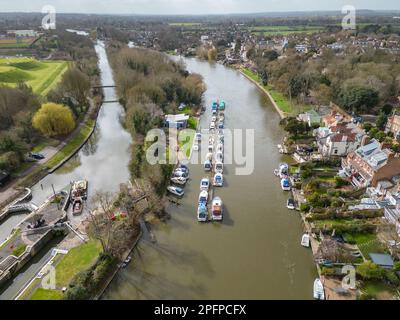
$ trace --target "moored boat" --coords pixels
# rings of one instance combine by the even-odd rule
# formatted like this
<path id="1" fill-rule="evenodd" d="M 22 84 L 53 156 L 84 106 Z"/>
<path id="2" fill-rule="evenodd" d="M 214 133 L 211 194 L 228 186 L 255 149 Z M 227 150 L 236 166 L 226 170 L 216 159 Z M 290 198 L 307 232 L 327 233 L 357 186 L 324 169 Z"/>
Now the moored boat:
<path id="1" fill-rule="evenodd" d="M 214 175 L 213 185 L 216 187 L 222 187 L 224 182 L 223 174 L 222 173 L 218 173 Z"/>
<path id="2" fill-rule="evenodd" d="M 216 173 L 220 173 L 222 174 L 224 170 L 224 166 L 222 162 L 217 162 L 215 165 L 215 171 Z"/>
<path id="3" fill-rule="evenodd" d="M 176 196 L 181 197 L 184 195 L 184 190 L 181 188 L 173 186 L 168 186 L 170 187 L 167 187 L 168 192 Z"/>
<path id="4" fill-rule="evenodd" d="M 208 211 L 206 205 L 204 203 L 200 203 L 198 207 L 197 216 L 199 222 L 206 222 L 208 219 Z"/>
<path id="5" fill-rule="evenodd" d="M 289 179 L 285 178 L 284 177 L 281 181 L 281 184 L 282 190 L 286 191 L 290 191 L 291 189 L 290 183 Z"/>
<path id="6" fill-rule="evenodd" d="M 199 204 L 203 204 L 207 205 L 208 199 L 208 192 L 203 190 L 203 192 L 202 190 L 199 196 Z"/>
<path id="7" fill-rule="evenodd" d="M 206 160 L 204 164 L 204 170 L 208 172 L 212 170 L 212 164 L 210 160 Z"/>
<path id="8" fill-rule="evenodd" d="M 203 178 L 201 181 L 200 186 L 200 190 L 204 191 L 208 191 L 209 190 L 210 182 L 208 178 Z"/>
<path id="9" fill-rule="evenodd" d="M 83 210 L 83 200 L 80 198 L 78 198 L 74 200 L 72 207 L 72 212 L 74 216 L 76 216 L 82 214 Z"/>
<path id="10" fill-rule="evenodd" d="M 223 205 L 222 201 L 220 197 L 215 197 L 212 202 L 212 217 L 213 221 L 222 221 L 223 219 Z"/>
<path id="11" fill-rule="evenodd" d="M 79 181 L 75 181 L 72 186 L 71 191 L 71 198 L 73 201 L 80 198 L 84 200 L 87 200 L 88 190 L 88 181 L 86 180 L 83 180 Z"/>
<path id="12" fill-rule="evenodd" d="M 187 181 L 187 178 L 181 176 L 179 177 L 173 177 L 171 178 L 171 182 L 172 182 L 179 185 L 185 185 Z"/>
<path id="13" fill-rule="evenodd" d="M 311 244 L 311 239 L 309 235 L 308 234 L 304 234 L 302 237 L 301 244 L 303 247 L 309 248 Z"/>
<path id="14" fill-rule="evenodd" d="M 289 200 L 288 198 L 287 204 L 287 208 L 290 210 L 295 210 L 296 206 L 295 208 L 295 202 L 291 197 Z"/>
<path id="15" fill-rule="evenodd" d="M 317 279 L 314 281 L 313 292 L 314 299 L 319 300 L 325 300 L 325 296 L 324 287 L 322 281 L 319 279 Z"/>

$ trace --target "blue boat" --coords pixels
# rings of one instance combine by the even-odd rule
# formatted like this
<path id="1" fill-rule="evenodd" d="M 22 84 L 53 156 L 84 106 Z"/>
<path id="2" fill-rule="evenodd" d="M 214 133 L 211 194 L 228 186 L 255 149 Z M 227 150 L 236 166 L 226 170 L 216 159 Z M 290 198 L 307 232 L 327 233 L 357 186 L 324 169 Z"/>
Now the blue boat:
<path id="1" fill-rule="evenodd" d="M 213 102 L 212 106 L 212 110 L 214 111 L 218 110 L 218 105 L 219 107 L 218 102 Z"/>
<path id="2" fill-rule="evenodd" d="M 225 101 L 222 100 L 219 105 L 219 110 L 224 111 L 226 107 L 226 105 Z"/>
<path id="3" fill-rule="evenodd" d="M 198 207 L 198 221 L 201 222 L 206 222 L 208 218 L 208 211 L 206 205 L 204 203 L 200 203 Z"/>

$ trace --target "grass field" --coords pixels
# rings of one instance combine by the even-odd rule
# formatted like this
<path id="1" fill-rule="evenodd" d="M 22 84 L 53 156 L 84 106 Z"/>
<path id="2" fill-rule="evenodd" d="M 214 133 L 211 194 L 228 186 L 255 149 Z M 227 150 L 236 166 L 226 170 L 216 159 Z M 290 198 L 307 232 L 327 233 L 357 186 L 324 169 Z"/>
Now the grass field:
<path id="1" fill-rule="evenodd" d="M 256 26 L 254 27 L 249 27 L 249 29 L 253 34 L 258 35 L 270 36 L 271 35 L 287 35 L 297 33 L 313 33 L 322 31 L 326 28 L 322 26 Z"/>
<path id="2" fill-rule="evenodd" d="M 102 248 L 100 242 L 96 241 L 90 241 L 80 246 L 71 249 L 68 253 L 60 262 L 56 267 L 56 280 L 57 286 L 63 287 L 64 286 L 68 286 L 71 281 L 75 275 L 93 265 L 101 252 Z"/>
<path id="3" fill-rule="evenodd" d="M 55 290 L 51 290 L 42 288 L 38 288 L 29 298 L 29 300 L 46 300 L 44 301 L 51 300 L 62 300 L 64 296 L 65 295 L 61 292 L 63 291 Z"/>
<path id="4" fill-rule="evenodd" d="M 2 58 L 0 61 L 0 84 L 2 84 L 13 87 L 19 82 L 26 82 L 27 85 L 31 86 L 34 92 L 40 95 L 45 95 L 60 81 L 62 74 L 68 69 L 68 63 L 65 61 L 40 61 L 29 58 Z"/>

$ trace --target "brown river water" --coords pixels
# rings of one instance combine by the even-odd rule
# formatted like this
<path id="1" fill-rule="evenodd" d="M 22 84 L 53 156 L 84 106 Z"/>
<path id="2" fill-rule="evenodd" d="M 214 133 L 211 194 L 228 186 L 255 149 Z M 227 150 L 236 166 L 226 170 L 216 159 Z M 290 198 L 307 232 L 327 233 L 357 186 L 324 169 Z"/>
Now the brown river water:
<path id="1" fill-rule="evenodd" d="M 145 235 L 134 254 L 130 266 L 118 274 L 105 294 L 104 299 L 312 299 L 312 288 L 316 273 L 311 252 L 300 246 L 303 227 L 298 213 L 286 209 L 288 194 L 281 190 L 279 181 L 272 173 L 284 159 L 278 152 L 276 145 L 281 143 L 283 132 L 279 125 L 279 117 L 268 98 L 258 90 L 256 86 L 238 72 L 218 64 L 212 64 L 194 59 L 185 59 L 188 70 L 202 75 L 207 86 L 204 99 L 207 110 L 201 120 L 201 128 L 207 128 L 210 122 L 212 101 L 223 98 L 227 104 L 225 125 L 230 129 L 255 129 L 255 170 L 250 176 L 239 176 L 235 174 L 235 165 L 226 165 L 225 186 L 214 193 L 224 200 L 225 214 L 223 224 L 198 224 L 197 219 L 197 206 L 200 180 L 205 176 L 202 165 L 190 165 L 190 181 L 185 188 L 185 194 L 180 206 L 171 204 L 168 209 L 172 219 L 165 224 L 156 225 L 153 230 L 157 243 L 152 243 Z"/>

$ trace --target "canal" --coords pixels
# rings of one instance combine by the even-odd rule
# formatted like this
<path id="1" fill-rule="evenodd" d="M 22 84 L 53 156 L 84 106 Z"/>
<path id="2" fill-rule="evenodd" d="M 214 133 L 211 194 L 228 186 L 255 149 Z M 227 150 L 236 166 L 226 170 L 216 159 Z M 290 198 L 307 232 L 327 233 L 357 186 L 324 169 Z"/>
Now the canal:
<path id="1" fill-rule="evenodd" d="M 70 182 L 77 180 L 85 179 L 89 181 L 89 198 L 96 191 L 115 192 L 119 190 L 119 185 L 128 181 L 130 176 L 128 166 L 130 159 L 130 146 L 132 142 L 130 134 L 121 126 L 124 109 L 119 103 L 108 103 L 101 107 L 95 132 L 79 153 L 53 174 L 47 176 L 32 188 L 33 202 L 37 204 L 43 203 L 47 198 L 53 194 L 53 186 L 56 191 L 61 190 L 69 186 Z M 22 286 L 30 280 L 41 268 L 48 257 L 50 251 L 57 243 L 53 242 L 42 250 L 39 255 L 28 264 L 17 277 L 8 283 L 0 292 L 0 300 L 12 299 Z M 106 86 L 114 85 L 112 70 L 109 64 L 103 42 L 99 41 L 95 47 L 98 57 L 102 84 Z M 0 225 L 1 243 L 17 225 L 24 219 L 27 215 L 13 215 Z M 117 95 L 114 88 L 104 88 L 105 101 L 116 100 Z"/>
<path id="2" fill-rule="evenodd" d="M 225 187 L 215 192 L 225 203 L 225 218 L 223 224 L 198 224 L 197 219 L 197 206 L 200 180 L 205 175 L 201 165 L 190 165 L 190 180 L 185 189 L 186 193 L 179 206 L 170 204 L 168 210 L 172 219 L 166 223 L 153 226 L 156 244 L 145 237 L 135 252 L 132 264 L 115 278 L 105 295 L 104 299 L 311 299 L 313 282 L 317 274 L 314 265 L 311 251 L 301 247 L 302 225 L 298 213 L 285 209 L 289 194 L 281 190 L 279 181 L 272 172 L 284 160 L 278 152 L 276 145 L 282 141 L 283 133 L 279 125 L 279 116 L 266 96 L 259 91 L 256 86 L 238 72 L 218 64 L 211 64 L 194 59 L 184 59 L 189 71 L 201 74 L 204 78 L 207 88 L 204 99 L 207 109 L 201 120 L 201 128 L 208 128 L 211 116 L 210 105 L 215 99 L 224 99 L 227 103 L 225 128 L 234 129 L 255 129 L 255 168 L 253 174 L 246 176 L 235 175 L 235 165 L 226 165 Z"/>

